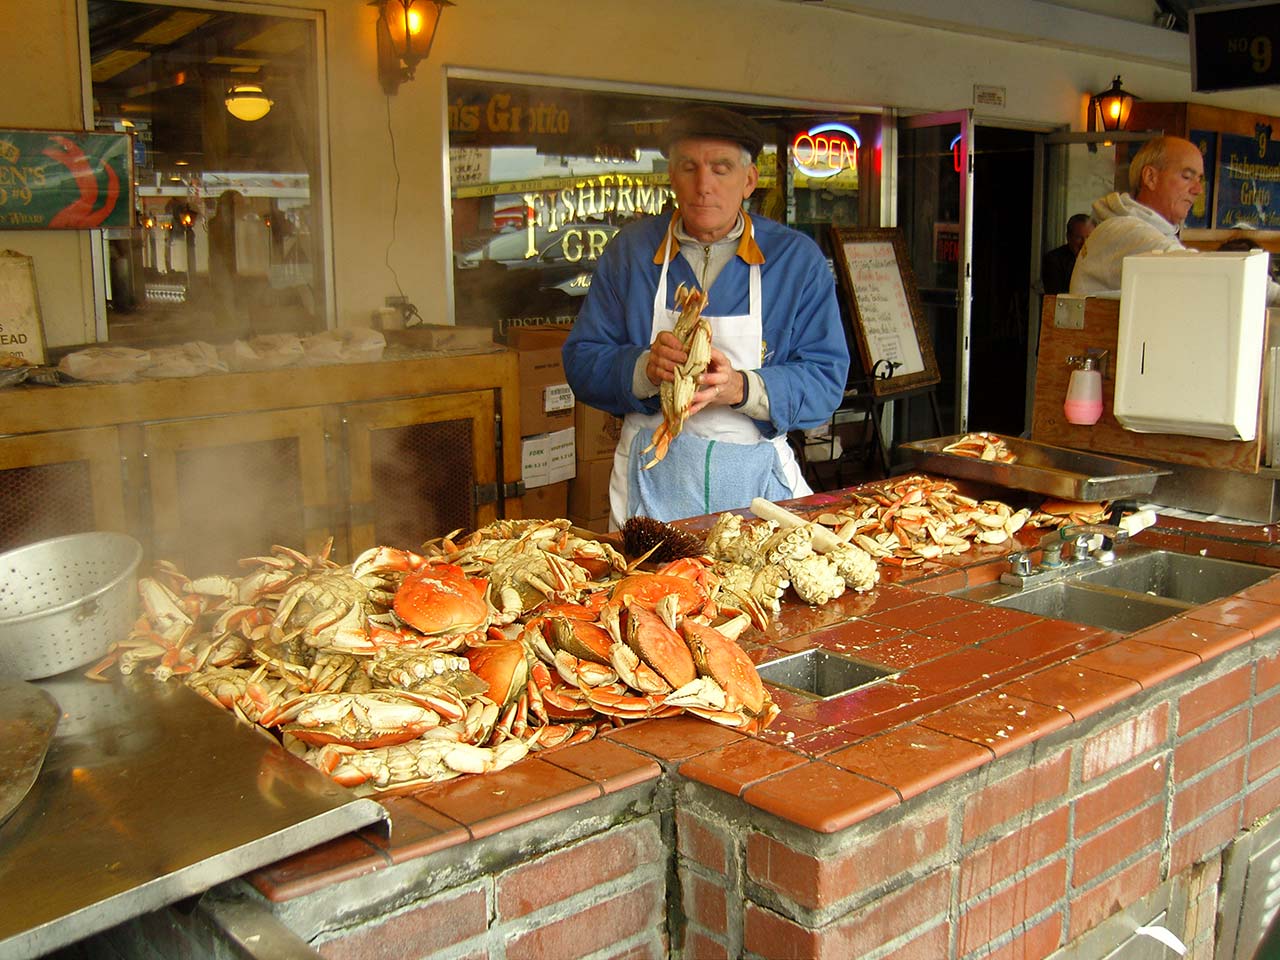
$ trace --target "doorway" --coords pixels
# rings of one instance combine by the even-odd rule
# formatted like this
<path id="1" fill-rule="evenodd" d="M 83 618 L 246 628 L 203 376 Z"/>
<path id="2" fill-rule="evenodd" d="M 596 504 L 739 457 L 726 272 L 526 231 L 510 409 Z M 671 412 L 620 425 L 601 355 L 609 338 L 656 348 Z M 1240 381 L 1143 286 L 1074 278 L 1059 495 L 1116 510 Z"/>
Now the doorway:
<path id="1" fill-rule="evenodd" d="M 1025 405 L 1028 361 L 1032 346 L 1030 318 L 1033 285 L 1039 281 L 1038 264 L 1033 271 L 1033 238 L 1041 233 L 1034 208 L 1035 132 L 978 125 L 974 133 L 974 190 L 972 244 L 972 290 L 969 393 L 969 428 L 1016 436 L 1022 433 L 1029 418 Z"/>
<path id="2" fill-rule="evenodd" d="M 1038 282 L 1038 255 L 1041 211 L 1036 201 L 1036 132 L 975 124 L 969 112 L 907 117 L 899 125 L 898 221 L 906 237 L 941 376 L 935 392 L 945 432 L 984 430 L 1017 436 L 1029 422 L 1027 372 L 1033 353 L 1029 335 L 1034 283 Z M 928 404 L 919 398 L 895 404 L 894 438 L 897 443 L 936 435 Z"/>

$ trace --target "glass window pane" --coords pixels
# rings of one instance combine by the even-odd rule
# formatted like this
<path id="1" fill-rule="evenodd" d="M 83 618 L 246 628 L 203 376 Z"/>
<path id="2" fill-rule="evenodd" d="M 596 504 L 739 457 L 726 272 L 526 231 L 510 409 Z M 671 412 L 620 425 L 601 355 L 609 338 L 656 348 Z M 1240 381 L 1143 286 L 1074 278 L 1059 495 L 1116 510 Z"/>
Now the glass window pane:
<path id="1" fill-rule="evenodd" d="M 323 235 L 319 197 L 317 25 L 313 15 L 293 17 L 114 0 L 88 0 L 90 56 L 96 129 L 130 131 L 134 144 L 136 225 L 101 232 L 103 271 L 98 287 L 105 298 L 109 339 L 134 342 L 192 339 L 228 340 L 250 334 L 315 331 L 326 326 Z"/>
<path id="2" fill-rule="evenodd" d="M 493 327 L 500 337 L 510 325 L 571 324 L 588 290 L 598 258 L 615 233 L 633 219 L 670 211 L 674 201 L 660 139 L 667 118 L 695 101 L 655 93 L 606 91 L 454 77 L 448 83 L 448 103 L 456 322 Z M 771 136 L 757 162 L 761 178 L 747 205 L 752 214 L 771 217 L 812 235 L 825 249 L 830 225 L 856 226 L 867 221 L 866 197 L 876 195 L 878 184 L 862 189 L 874 169 L 869 152 L 860 151 L 860 143 L 878 143 L 880 116 L 819 114 L 807 109 L 725 102 L 720 105 L 754 117 Z"/>

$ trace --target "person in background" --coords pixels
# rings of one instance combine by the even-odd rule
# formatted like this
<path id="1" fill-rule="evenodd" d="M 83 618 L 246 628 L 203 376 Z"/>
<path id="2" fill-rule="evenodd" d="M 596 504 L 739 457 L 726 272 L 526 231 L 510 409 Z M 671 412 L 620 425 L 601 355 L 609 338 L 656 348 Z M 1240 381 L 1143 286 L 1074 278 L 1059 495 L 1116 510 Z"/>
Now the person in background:
<path id="1" fill-rule="evenodd" d="M 1042 259 L 1042 282 L 1043 292 L 1047 295 L 1054 295 L 1068 292 L 1072 274 L 1078 253 L 1093 230 L 1095 225 L 1089 214 L 1077 213 L 1068 218 L 1066 229 L 1066 243 L 1046 253 Z"/>
<path id="2" fill-rule="evenodd" d="M 1114 192 L 1094 202 L 1093 213 L 1098 225 L 1086 241 L 1077 258 L 1070 285 L 1070 293 L 1085 295 L 1120 291 L 1123 257 L 1153 251 L 1186 249 L 1177 233 L 1203 190 L 1204 178 L 1203 157 L 1194 143 L 1176 136 L 1158 136 L 1144 144 L 1131 161 L 1129 171 L 1130 194 Z M 1268 280 L 1267 303 L 1280 305 L 1280 286 Z"/>
<path id="3" fill-rule="evenodd" d="M 849 360 L 830 267 L 815 242 L 797 231 L 745 212 L 742 205 L 758 184 L 756 160 L 766 135 L 752 119 L 718 107 L 700 106 L 681 112 L 666 125 L 665 148 L 678 209 L 626 225 L 605 247 L 583 307 L 564 346 L 563 359 L 568 382 L 579 400 L 624 419 L 610 481 L 611 528 L 617 529 L 631 516 L 643 515 L 663 521 L 745 507 L 756 496 L 777 500 L 811 494 L 786 438 L 789 430 L 812 428 L 827 422 L 843 398 Z M 658 391 L 688 355 L 671 330 L 678 315 L 673 297 L 680 283 L 708 293 L 704 315 L 711 325 L 711 360 L 691 401 L 689 418 L 661 461 L 648 470 L 642 452 L 662 419 Z"/>

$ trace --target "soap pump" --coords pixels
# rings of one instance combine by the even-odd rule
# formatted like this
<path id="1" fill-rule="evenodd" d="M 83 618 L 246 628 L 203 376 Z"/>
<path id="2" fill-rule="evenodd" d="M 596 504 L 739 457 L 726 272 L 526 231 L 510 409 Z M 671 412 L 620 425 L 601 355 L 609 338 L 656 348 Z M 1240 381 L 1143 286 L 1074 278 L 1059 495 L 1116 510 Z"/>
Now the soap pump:
<path id="1" fill-rule="evenodd" d="M 1103 410 L 1102 393 L 1102 379 L 1099 365 L 1107 351 L 1093 351 L 1083 356 L 1069 356 L 1066 362 L 1075 368 L 1071 373 L 1064 405 L 1064 412 L 1068 422 L 1079 425 L 1094 425 L 1100 418 Z"/>

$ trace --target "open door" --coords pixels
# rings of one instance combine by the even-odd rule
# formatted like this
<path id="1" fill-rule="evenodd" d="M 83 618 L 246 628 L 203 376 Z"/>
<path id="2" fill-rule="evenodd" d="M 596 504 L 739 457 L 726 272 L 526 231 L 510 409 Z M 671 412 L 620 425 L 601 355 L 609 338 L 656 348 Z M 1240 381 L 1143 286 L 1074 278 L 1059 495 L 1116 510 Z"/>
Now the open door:
<path id="1" fill-rule="evenodd" d="M 1032 304 L 1038 308 L 1029 311 L 1028 342 L 1034 347 L 1028 351 L 1026 382 L 1026 429 L 1030 431 L 1035 395 L 1035 376 L 1044 291 L 1040 270 L 1043 254 L 1065 243 L 1067 220 L 1076 213 L 1091 214 L 1093 202 L 1113 191 L 1128 192 L 1128 161 L 1141 144 L 1159 131 L 1125 132 L 1080 132 L 1060 131 L 1035 136 L 1035 167 L 1036 197 L 1039 207 L 1033 219 L 1041 228 L 1031 236 L 1033 273 Z"/>
<path id="2" fill-rule="evenodd" d="M 937 399 L 944 427 L 949 424 L 956 432 L 967 432 L 969 397 L 973 167 L 973 111 L 965 110 L 900 118 L 898 128 L 898 222 L 907 243 L 942 379 L 937 388 Z M 928 403 L 909 401 L 904 415 L 897 420 L 897 440 L 908 440 L 934 433 Z"/>

